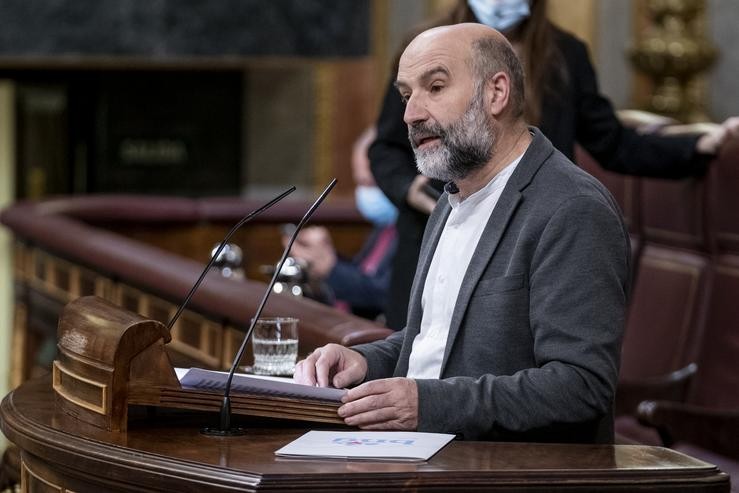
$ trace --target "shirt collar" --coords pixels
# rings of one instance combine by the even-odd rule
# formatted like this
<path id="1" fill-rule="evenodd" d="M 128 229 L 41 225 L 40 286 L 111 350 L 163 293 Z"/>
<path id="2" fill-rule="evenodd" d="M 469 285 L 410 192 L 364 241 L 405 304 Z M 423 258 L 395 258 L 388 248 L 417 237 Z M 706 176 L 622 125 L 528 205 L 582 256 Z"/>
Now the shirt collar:
<path id="1" fill-rule="evenodd" d="M 472 206 L 476 205 L 500 188 L 504 187 L 511 175 L 522 158 L 525 153 L 522 153 L 508 164 L 494 176 L 490 180 L 483 188 L 475 192 L 465 199 L 461 200 L 459 195 L 457 186 L 452 182 L 446 183 L 445 189 L 448 193 L 448 201 L 453 209 L 458 208 L 462 203 Z"/>

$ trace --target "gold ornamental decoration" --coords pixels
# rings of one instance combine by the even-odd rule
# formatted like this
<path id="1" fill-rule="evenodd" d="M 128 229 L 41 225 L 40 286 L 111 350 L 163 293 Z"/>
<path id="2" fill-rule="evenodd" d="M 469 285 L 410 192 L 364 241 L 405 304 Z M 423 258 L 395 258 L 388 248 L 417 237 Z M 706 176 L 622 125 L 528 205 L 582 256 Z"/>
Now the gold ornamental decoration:
<path id="1" fill-rule="evenodd" d="M 701 76 L 712 65 L 716 58 L 716 50 L 706 36 L 705 27 L 705 0 L 646 0 L 646 7 L 650 22 L 649 27 L 630 51 L 630 58 L 635 67 L 649 76 L 655 85 L 648 102 L 648 110 L 657 113 L 672 117 L 684 122 L 705 121 L 709 119 L 706 114 Z"/>

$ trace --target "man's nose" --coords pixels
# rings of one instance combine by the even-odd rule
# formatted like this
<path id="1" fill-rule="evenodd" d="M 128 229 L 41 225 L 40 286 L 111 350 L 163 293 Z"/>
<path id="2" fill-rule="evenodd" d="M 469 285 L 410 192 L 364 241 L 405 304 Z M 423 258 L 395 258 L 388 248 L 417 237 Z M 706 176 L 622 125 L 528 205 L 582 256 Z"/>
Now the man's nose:
<path id="1" fill-rule="evenodd" d="M 404 114 L 404 120 L 407 125 L 413 125 L 420 122 L 428 120 L 428 113 L 423 103 L 417 98 L 411 95 L 411 98 L 407 101 Z"/>

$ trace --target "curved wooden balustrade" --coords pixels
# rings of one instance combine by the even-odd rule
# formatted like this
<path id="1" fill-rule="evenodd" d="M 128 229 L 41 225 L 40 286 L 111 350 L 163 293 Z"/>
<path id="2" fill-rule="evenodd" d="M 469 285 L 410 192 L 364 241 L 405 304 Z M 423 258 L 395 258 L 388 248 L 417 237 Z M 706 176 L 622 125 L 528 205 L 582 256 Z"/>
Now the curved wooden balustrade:
<path id="1" fill-rule="evenodd" d="M 88 196 L 37 202 L 19 202 L 4 210 L 0 219 L 16 235 L 16 324 L 14 337 L 19 349 L 13 367 L 14 380 L 18 383 L 29 375 L 28 361 L 33 345 L 46 335 L 55 336 L 58 312 L 64 304 L 80 296 L 97 295 L 127 309 L 166 323 L 201 272 L 203 263 L 121 235 L 110 230 L 145 224 L 150 228 L 161 228 L 164 234 L 173 225 L 183 228 L 214 224 L 224 231 L 241 217 L 261 205 L 236 199 L 196 199 L 125 196 Z M 168 346 L 175 364 L 194 364 L 213 368 L 228 367 L 266 287 L 263 282 L 230 280 L 210 273 L 173 329 L 173 340 Z M 386 337 L 391 331 L 367 320 L 344 313 L 310 300 L 286 295 L 273 295 L 263 312 L 265 316 L 291 315 L 300 319 L 300 353 L 306 354 L 316 347 L 329 342 L 350 345 Z M 292 202 L 278 205 L 255 221 L 258 228 L 298 219 L 305 209 L 305 204 Z M 315 220 L 328 224 L 362 224 L 354 209 L 341 203 L 329 204 L 318 212 Z"/>

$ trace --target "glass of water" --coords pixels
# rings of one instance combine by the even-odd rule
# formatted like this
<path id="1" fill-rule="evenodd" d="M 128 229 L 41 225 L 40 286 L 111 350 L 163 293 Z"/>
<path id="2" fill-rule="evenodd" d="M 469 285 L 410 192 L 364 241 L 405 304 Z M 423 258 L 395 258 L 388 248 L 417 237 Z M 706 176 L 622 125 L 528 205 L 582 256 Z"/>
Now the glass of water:
<path id="1" fill-rule="evenodd" d="M 252 339 L 254 358 L 253 373 L 263 375 L 284 375 L 289 376 L 293 374 L 298 352 L 298 319 L 289 317 L 266 317 L 258 320 L 254 328 Z"/>

